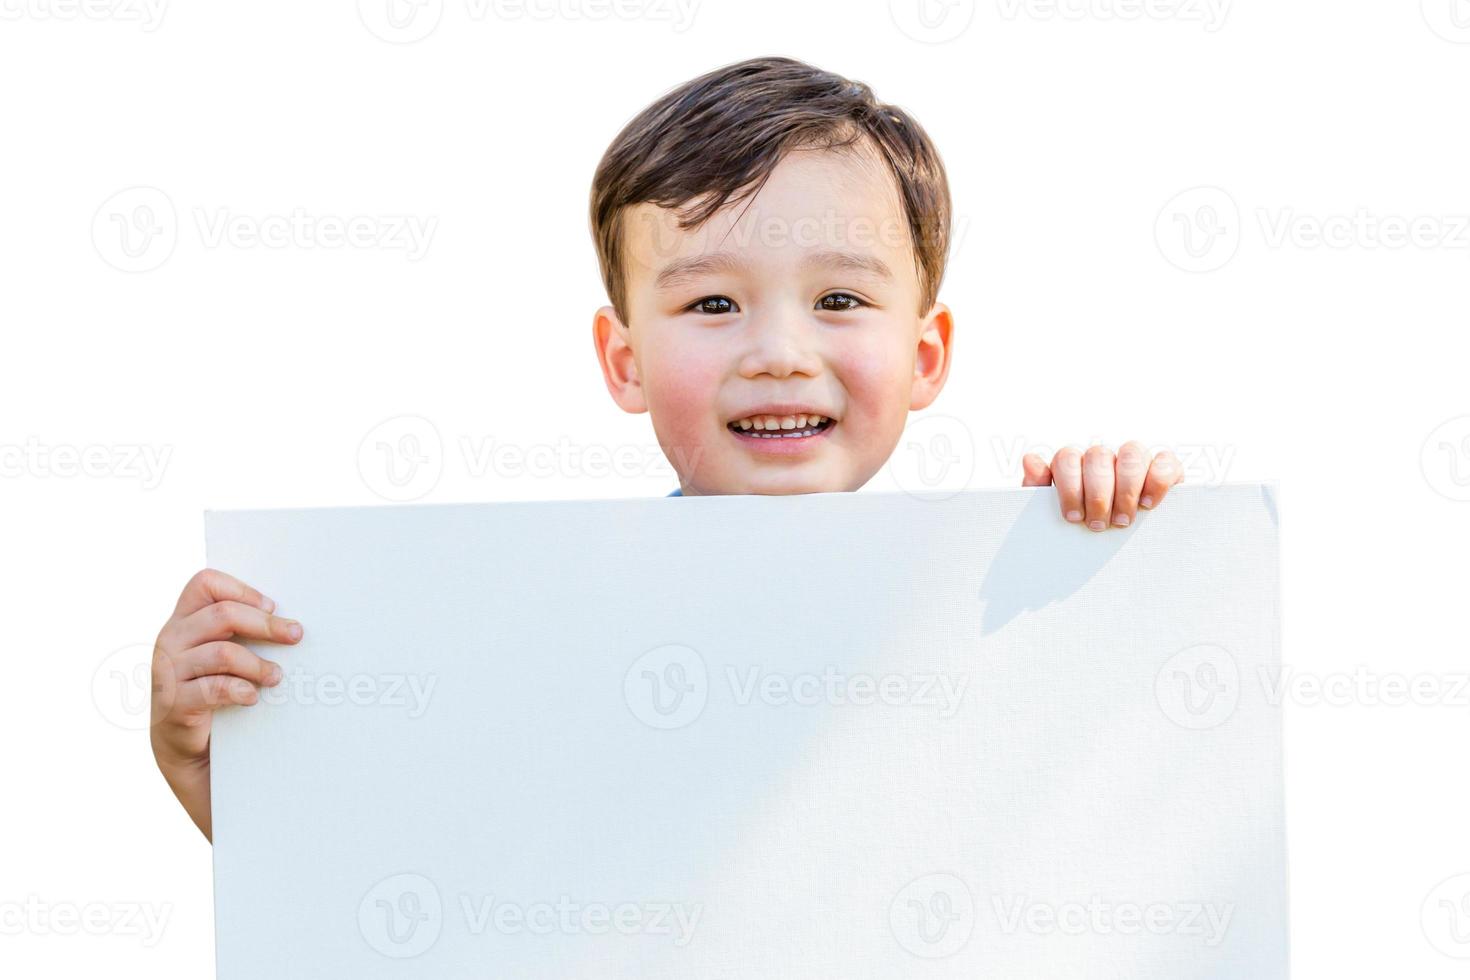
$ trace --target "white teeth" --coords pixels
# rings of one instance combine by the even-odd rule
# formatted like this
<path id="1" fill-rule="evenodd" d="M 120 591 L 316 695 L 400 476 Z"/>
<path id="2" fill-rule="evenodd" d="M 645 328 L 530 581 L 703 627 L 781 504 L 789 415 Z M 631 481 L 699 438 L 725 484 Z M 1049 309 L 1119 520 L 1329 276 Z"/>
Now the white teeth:
<path id="1" fill-rule="evenodd" d="M 803 413 L 785 416 L 763 415 L 745 417 L 730 423 L 742 431 L 771 432 L 790 432 L 794 430 L 805 430 L 816 427 L 830 420 L 827 416 Z"/>

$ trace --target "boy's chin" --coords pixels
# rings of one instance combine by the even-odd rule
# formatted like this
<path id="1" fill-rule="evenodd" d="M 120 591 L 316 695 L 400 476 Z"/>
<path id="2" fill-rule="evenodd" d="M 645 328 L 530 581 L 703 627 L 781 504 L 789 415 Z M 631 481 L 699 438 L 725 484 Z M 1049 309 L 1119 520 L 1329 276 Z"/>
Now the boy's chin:
<path id="1" fill-rule="evenodd" d="M 791 468 L 785 472 L 756 473 L 744 474 L 727 482 L 729 489 L 705 491 L 711 493 L 751 494 L 764 495 L 788 495 L 847 491 L 853 488 L 843 474 L 822 471 L 816 468 Z M 799 472 L 804 469 L 808 472 Z"/>

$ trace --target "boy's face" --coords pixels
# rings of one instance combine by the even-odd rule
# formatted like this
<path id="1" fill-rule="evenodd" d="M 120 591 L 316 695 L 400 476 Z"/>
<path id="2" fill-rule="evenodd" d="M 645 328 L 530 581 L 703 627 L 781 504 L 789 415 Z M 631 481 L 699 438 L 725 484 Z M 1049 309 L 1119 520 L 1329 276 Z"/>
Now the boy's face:
<path id="1" fill-rule="evenodd" d="M 628 412 L 649 411 L 660 444 L 688 495 L 739 493 L 776 494 L 857 490 L 886 462 L 902 433 L 908 412 L 930 405 L 944 383 L 950 359 L 951 314 L 941 303 L 919 315 L 920 287 L 911 240 L 895 180 L 869 146 L 858 151 L 798 150 L 783 158 L 755 198 L 725 207 L 698 229 L 681 230 L 675 211 L 644 203 L 624 213 L 627 325 L 608 306 L 598 311 L 593 328 L 605 377 L 615 400 Z"/>

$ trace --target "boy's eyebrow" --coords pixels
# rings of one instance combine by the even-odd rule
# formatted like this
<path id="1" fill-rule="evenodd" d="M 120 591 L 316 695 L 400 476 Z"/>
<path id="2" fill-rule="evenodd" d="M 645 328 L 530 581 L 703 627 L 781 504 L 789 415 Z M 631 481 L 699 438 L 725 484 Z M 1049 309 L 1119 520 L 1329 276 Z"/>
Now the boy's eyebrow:
<path id="1" fill-rule="evenodd" d="M 702 275 L 739 272 L 747 269 L 747 263 L 735 253 L 717 252 L 671 261 L 660 270 L 655 279 L 655 289 L 672 288 Z M 821 266 L 870 276 L 880 280 L 892 280 L 893 274 L 887 263 L 877 256 L 837 249 L 823 249 L 808 254 L 801 263 L 803 270 Z"/>
<path id="2" fill-rule="evenodd" d="M 656 289 L 672 288 L 703 275 L 719 273 L 735 273 L 747 269 L 747 263 L 732 252 L 716 252 L 675 260 L 664 266 L 657 275 L 654 285 Z"/>
<path id="3" fill-rule="evenodd" d="M 802 264 L 804 268 L 824 266 L 855 273 L 864 274 L 880 280 L 892 280 L 893 274 L 887 263 L 877 256 L 856 252 L 833 249 L 824 249 L 808 255 Z"/>

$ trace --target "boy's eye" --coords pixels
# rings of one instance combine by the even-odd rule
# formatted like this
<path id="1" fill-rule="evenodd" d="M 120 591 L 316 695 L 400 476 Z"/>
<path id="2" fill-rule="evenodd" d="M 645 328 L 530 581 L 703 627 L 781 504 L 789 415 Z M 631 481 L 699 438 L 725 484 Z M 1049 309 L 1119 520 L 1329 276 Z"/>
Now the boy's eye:
<path id="1" fill-rule="evenodd" d="M 863 301 L 850 294 L 840 293 L 834 293 L 823 297 L 819 302 L 820 309 L 831 311 L 844 311 L 856 309 L 864 305 Z"/>
<path id="2" fill-rule="evenodd" d="M 727 297 L 721 296 L 711 296 L 695 301 L 687 310 L 705 314 L 720 314 L 734 312 L 734 303 Z"/>

